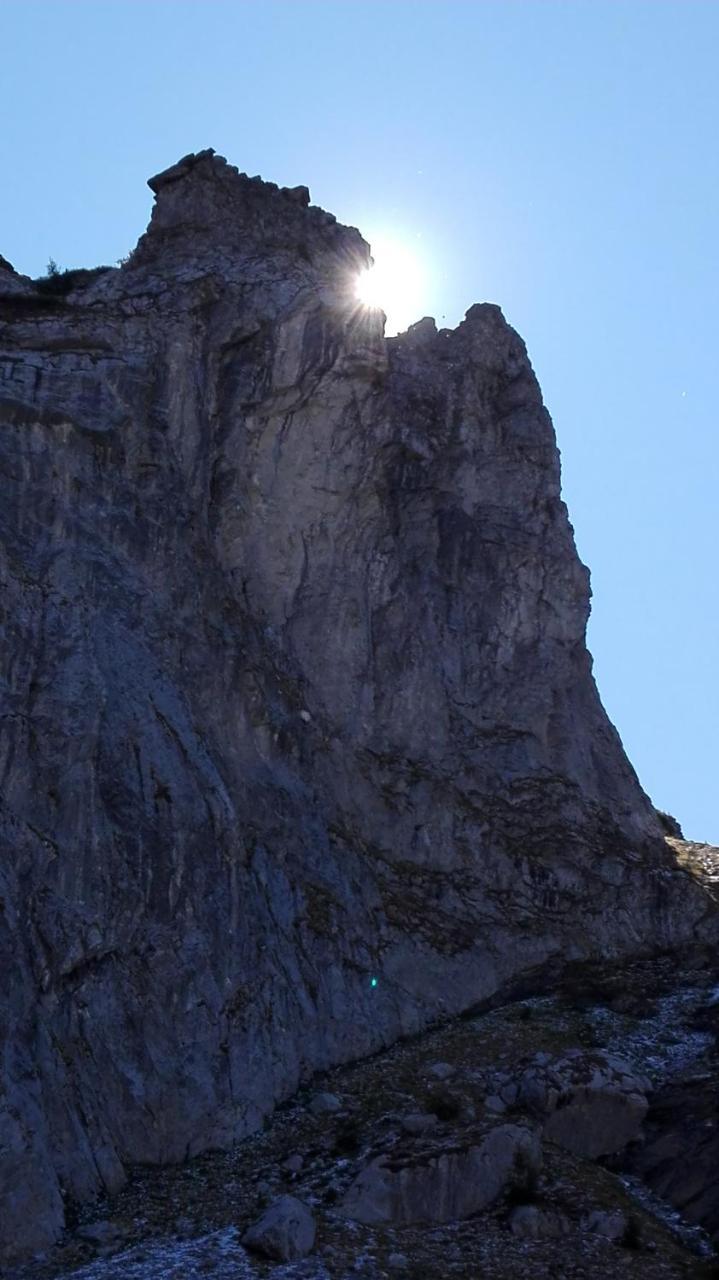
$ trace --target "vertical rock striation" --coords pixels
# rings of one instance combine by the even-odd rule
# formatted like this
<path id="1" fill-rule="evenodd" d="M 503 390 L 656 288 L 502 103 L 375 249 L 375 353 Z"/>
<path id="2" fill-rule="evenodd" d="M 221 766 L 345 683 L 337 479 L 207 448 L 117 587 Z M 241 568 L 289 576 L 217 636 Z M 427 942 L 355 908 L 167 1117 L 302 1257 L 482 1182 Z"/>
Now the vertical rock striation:
<path id="1" fill-rule="evenodd" d="M 705 895 L 674 863 L 649 803 L 598 700 L 584 639 L 590 592 L 562 501 L 555 436 L 522 342 L 493 305 L 474 306 L 454 332 L 423 321 L 398 338 L 384 340 L 381 315 L 357 307 L 352 286 L 369 253 L 359 234 L 312 206 L 306 189 L 283 190 L 244 175 L 206 151 L 151 180 L 157 198 L 148 230 L 122 269 L 72 274 L 34 286 L 0 258 L 0 1257 L 8 1259 L 49 1243 L 61 1229 L 67 1203 L 120 1185 L 127 1162 L 171 1162 L 240 1139 L 315 1070 L 362 1055 L 491 995 L 520 973 L 555 958 L 629 954 L 680 944 L 707 929 Z"/>

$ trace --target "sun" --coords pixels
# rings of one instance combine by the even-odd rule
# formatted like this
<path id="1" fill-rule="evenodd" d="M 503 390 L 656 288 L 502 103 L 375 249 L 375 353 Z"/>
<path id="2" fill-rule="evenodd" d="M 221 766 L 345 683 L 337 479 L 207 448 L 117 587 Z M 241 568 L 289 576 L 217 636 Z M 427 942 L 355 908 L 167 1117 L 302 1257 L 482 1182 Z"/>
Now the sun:
<path id="1" fill-rule="evenodd" d="M 361 272 L 356 283 L 356 295 L 359 301 L 369 308 L 380 308 L 386 300 L 386 290 L 382 272 L 374 263 L 371 267 Z"/>
<path id="2" fill-rule="evenodd" d="M 373 265 L 358 276 L 355 290 L 358 301 L 366 307 L 382 309 L 386 314 L 388 335 L 402 331 L 422 316 L 422 305 L 425 288 L 425 273 L 419 256 L 404 243 L 385 236 L 379 236 L 372 239 Z"/>

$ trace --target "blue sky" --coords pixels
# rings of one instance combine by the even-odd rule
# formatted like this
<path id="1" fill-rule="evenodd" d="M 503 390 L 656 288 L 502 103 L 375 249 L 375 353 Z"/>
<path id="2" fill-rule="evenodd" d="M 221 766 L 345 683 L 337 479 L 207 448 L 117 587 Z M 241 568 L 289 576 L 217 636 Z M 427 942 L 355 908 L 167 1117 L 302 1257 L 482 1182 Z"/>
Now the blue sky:
<path id="1" fill-rule="evenodd" d="M 371 236 L 390 235 L 416 247 L 427 269 L 420 313 L 454 325 L 474 301 L 497 301 L 526 341 L 555 423 L 563 459 L 564 489 L 581 554 L 592 570 L 594 601 L 589 636 L 600 691 L 643 783 L 657 805 L 675 813 L 691 838 L 719 841 L 715 775 L 719 744 L 717 530 L 719 364 L 716 355 L 719 266 L 719 5 L 710 0 L 370 0 L 187 2 L 180 0 L 0 0 L 0 160 L 5 186 L 0 209 L 0 251 L 21 271 L 39 275 L 51 256 L 63 267 L 113 262 L 129 251 L 147 222 L 152 200 L 145 179 L 190 151 L 212 146 L 240 168 L 286 185 L 309 184 L 313 199 Z"/>

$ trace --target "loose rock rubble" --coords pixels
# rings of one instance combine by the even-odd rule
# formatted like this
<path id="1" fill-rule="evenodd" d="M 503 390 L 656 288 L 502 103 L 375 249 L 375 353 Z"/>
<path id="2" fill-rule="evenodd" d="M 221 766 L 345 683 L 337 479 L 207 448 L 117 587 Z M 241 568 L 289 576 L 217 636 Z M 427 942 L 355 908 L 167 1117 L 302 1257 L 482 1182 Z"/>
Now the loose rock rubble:
<path id="1" fill-rule="evenodd" d="M 632 1142 L 617 1156 L 579 1156 L 547 1135 L 547 1121 L 562 1110 L 551 1094 L 599 1106 L 604 1090 L 630 1095 L 644 1089 L 650 1105 L 639 1131 L 642 1141 L 654 1132 L 653 1107 L 665 1088 L 678 1088 L 689 1060 L 661 1054 L 684 1034 L 691 1069 L 686 1084 L 715 1071 L 715 1042 L 710 1032 L 697 1041 L 694 1023 L 711 1000 L 716 978 L 704 960 L 679 989 L 672 963 L 646 962 L 622 973 L 627 993 L 646 993 L 647 1020 L 580 1000 L 572 983 L 564 996 L 530 998 L 453 1023 L 316 1082 L 258 1134 L 227 1154 L 206 1157 L 163 1173 L 141 1170 L 117 1200 L 98 1205 L 45 1263 L 17 1272 L 17 1280 L 53 1280 L 75 1274 L 78 1280 L 167 1280 L 197 1274 L 212 1280 L 343 1280 L 407 1276 L 407 1280 L 520 1280 L 595 1279 L 700 1280 L 709 1265 L 709 1240 L 623 1172 L 648 1144 Z M 595 998 L 611 1003 L 616 970 L 590 979 Z M 309 1103 L 321 1092 L 341 1099 L 342 1109 L 313 1112 Z M 310 1226 L 299 1245 L 286 1243 L 297 1213 Z M 504 1091 L 509 1099 L 502 1114 L 486 1109 L 483 1101 Z M 439 1083 L 429 1067 L 441 1057 L 453 1071 Z M 595 1043 L 597 1025 L 612 1031 L 612 1051 Z M 414 1131 L 403 1123 L 413 1115 L 434 1120 Z M 714 1168 L 704 1173 L 708 1193 L 714 1186 Z M 430 1100 L 442 1114 L 416 1109 Z M 663 1020 L 667 1000 L 672 1001 L 672 1022 Z M 653 1062 L 650 1086 L 644 1057 Z M 699 1139 L 705 1117 L 697 1112 Z"/>

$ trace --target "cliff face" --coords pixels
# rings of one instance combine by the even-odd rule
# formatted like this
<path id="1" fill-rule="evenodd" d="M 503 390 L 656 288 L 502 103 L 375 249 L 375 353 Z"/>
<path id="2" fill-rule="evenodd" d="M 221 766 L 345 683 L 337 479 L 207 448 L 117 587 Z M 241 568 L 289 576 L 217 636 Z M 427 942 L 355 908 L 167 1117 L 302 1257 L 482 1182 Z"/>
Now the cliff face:
<path id="1" fill-rule="evenodd" d="M 474 306 L 454 332 L 424 322 L 385 342 L 380 315 L 356 306 L 353 281 L 369 256 L 361 236 L 308 204 L 308 195 L 249 179 L 207 151 L 150 181 L 157 198 L 150 226 L 125 267 L 59 281 L 69 292 L 40 292 L 0 259 L 0 1009 L 0 1258 L 42 1246 L 59 1233 L 67 1203 L 121 1184 L 127 1162 L 169 1162 L 240 1139 L 314 1070 L 362 1055 L 491 995 L 521 973 L 554 959 L 639 953 L 678 944 L 708 930 L 705 894 L 677 867 L 598 698 L 584 639 L 590 591 L 561 498 L 555 436 L 522 342 L 493 305 Z"/>

